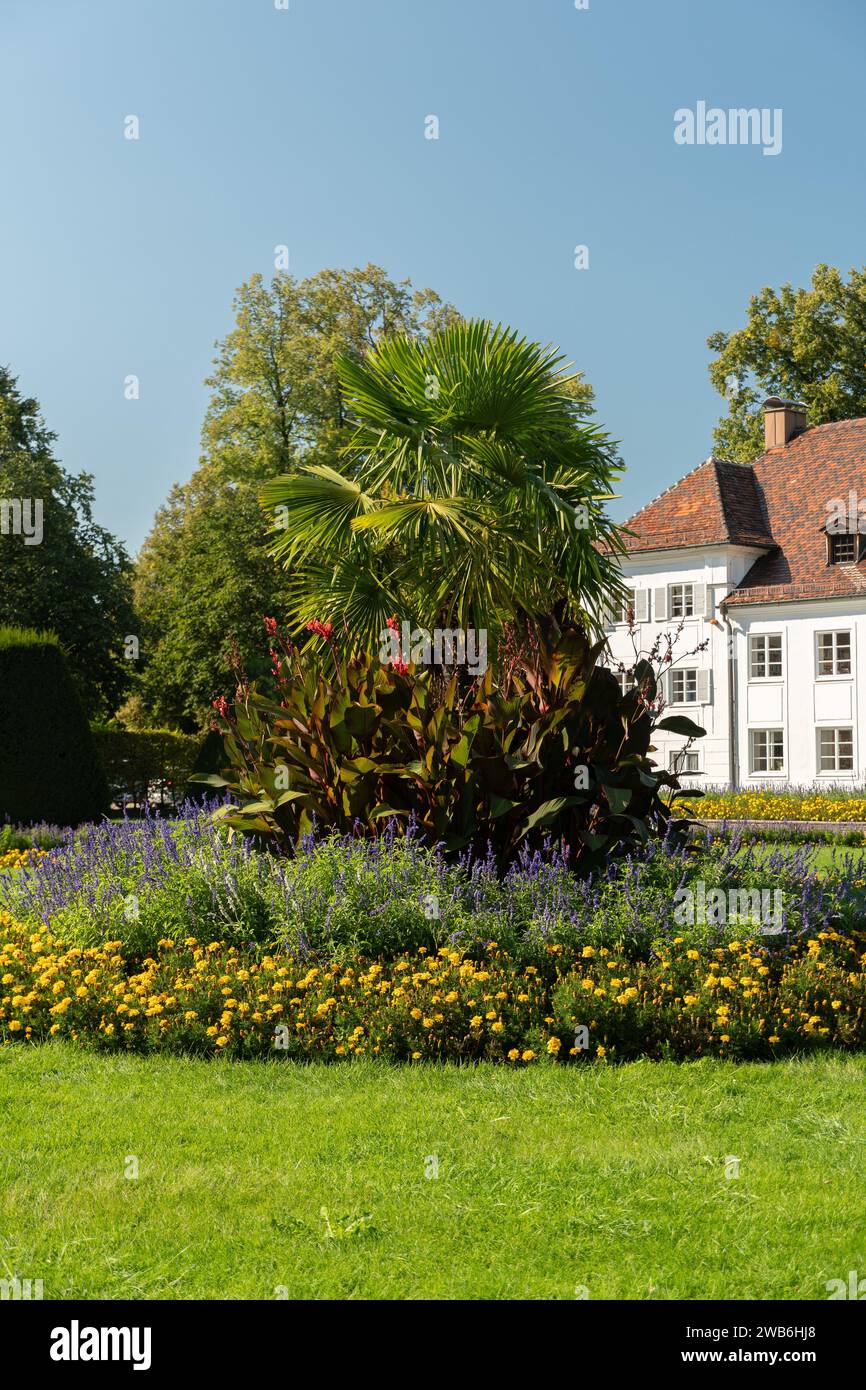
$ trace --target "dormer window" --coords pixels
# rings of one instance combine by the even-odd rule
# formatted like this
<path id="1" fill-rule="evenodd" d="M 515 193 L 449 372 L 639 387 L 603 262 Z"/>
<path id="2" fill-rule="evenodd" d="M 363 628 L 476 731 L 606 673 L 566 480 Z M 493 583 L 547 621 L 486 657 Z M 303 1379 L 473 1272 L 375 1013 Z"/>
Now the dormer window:
<path id="1" fill-rule="evenodd" d="M 845 533 L 829 534 L 828 539 L 829 550 L 828 559 L 829 564 L 856 563 L 859 557 L 858 552 L 860 538 L 856 533 Z"/>

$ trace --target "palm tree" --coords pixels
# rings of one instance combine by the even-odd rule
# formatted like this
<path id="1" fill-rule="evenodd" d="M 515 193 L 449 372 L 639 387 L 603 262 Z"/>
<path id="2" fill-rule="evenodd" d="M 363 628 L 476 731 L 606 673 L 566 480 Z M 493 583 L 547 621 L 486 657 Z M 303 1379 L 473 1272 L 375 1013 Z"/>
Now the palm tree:
<path id="1" fill-rule="evenodd" d="M 376 647 L 389 617 L 396 615 L 424 627 L 451 626 L 486 628 L 494 642 L 506 622 L 551 613 L 596 628 L 605 603 L 623 593 L 616 556 L 624 550 L 620 532 L 603 511 L 620 468 L 613 444 L 604 432 L 582 420 L 572 377 L 565 373 L 562 356 L 485 321 L 461 321 L 424 341 L 402 336 L 381 339 L 361 364 L 342 358 L 339 369 L 346 411 L 355 428 L 341 470 L 313 462 L 264 484 L 259 499 L 273 523 L 273 553 L 289 570 L 290 621 L 299 627 L 314 619 L 330 622 L 356 647 Z"/>

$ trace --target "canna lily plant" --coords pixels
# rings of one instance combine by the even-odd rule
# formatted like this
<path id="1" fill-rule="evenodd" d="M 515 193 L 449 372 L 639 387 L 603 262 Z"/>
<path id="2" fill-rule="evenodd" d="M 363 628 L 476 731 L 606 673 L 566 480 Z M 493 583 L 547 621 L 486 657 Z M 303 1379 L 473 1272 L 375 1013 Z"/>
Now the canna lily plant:
<path id="1" fill-rule="evenodd" d="M 345 654 L 330 631 L 322 634 L 328 655 L 304 655 L 266 619 L 278 692 L 276 701 L 240 678 L 235 703 L 217 702 L 228 765 L 222 773 L 193 777 L 232 796 L 215 814 L 215 820 L 241 833 L 259 836 L 287 851 L 312 829 L 377 837 L 392 823 L 404 831 L 412 822 L 423 839 L 451 853 L 491 851 L 503 872 L 525 845 L 540 847 L 548 834 L 567 846 L 577 871 L 587 872 L 669 830 L 684 831 L 688 821 L 672 806 L 677 797 L 689 797 L 673 774 L 657 767 L 651 757 L 653 732 L 660 727 L 693 738 L 704 731 L 682 717 L 658 720 L 663 708 L 653 664 L 643 659 L 635 663 L 633 688 L 624 694 L 613 673 L 597 665 L 604 641 L 591 644 L 581 629 L 544 624 L 528 639 L 505 642 L 497 680 L 490 668 L 466 690 L 440 672 L 384 664 L 372 653 Z"/>

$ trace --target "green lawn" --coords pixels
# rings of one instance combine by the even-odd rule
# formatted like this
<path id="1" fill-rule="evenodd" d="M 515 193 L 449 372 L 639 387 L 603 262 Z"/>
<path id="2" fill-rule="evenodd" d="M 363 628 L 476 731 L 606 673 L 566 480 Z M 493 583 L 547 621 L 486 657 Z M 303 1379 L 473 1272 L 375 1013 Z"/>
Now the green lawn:
<path id="1" fill-rule="evenodd" d="M 783 842 L 779 843 L 768 841 L 757 845 L 758 854 L 768 857 L 781 848 L 787 856 L 801 849 L 807 849 L 813 857 L 811 861 L 818 873 L 825 872 L 834 865 L 838 868 L 846 868 L 851 872 L 860 871 L 866 879 L 866 847 L 822 844 L 814 845 L 803 845 L 792 842 Z M 745 847 L 740 853 L 747 854 L 749 850 Z"/>
<path id="2" fill-rule="evenodd" d="M 43 1281 L 45 1298 L 273 1298 L 279 1285 L 293 1298 L 471 1298 L 572 1299 L 579 1284 L 595 1299 L 826 1299 L 825 1281 L 866 1269 L 865 1058 L 832 1057 L 754 1066 L 717 1062 L 535 1069 L 344 1066 L 206 1062 L 168 1058 L 101 1058 L 58 1046 L 0 1052 L 0 1131 L 3 1135 L 0 1255 L 8 1273 Z M 727 1155 L 740 1158 L 739 1178 L 725 1179 Z M 139 1159 L 138 1180 L 123 1177 L 130 1155 Z"/>
<path id="3" fill-rule="evenodd" d="M 858 846 L 841 846 L 820 845 L 813 847 L 816 851 L 815 860 L 815 869 L 825 871 L 835 864 L 838 868 L 844 866 L 851 872 L 861 871 L 866 878 L 866 848 Z"/>

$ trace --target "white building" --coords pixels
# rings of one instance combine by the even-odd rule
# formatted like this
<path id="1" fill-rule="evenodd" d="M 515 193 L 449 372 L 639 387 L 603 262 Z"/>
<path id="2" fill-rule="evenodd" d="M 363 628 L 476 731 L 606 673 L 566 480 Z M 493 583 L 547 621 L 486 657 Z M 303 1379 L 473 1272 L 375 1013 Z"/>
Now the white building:
<path id="1" fill-rule="evenodd" d="M 701 781 L 740 787 L 771 783 L 862 782 L 866 777 L 866 537 L 866 432 L 866 418 L 807 428 L 805 408 L 773 397 L 765 403 L 765 453 L 749 465 L 709 459 L 631 518 L 623 572 L 633 588 L 638 647 L 648 653 L 659 633 L 671 632 L 685 619 L 664 690 L 670 713 L 685 713 L 706 730 L 706 737 L 693 743 L 683 771 L 703 773 Z M 609 624 L 610 665 L 632 667 L 635 657 L 626 621 Z M 684 745 L 683 737 L 659 733 L 657 760 L 668 766 Z M 683 655 L 706 642 L 705 650 L 685 659 Z"/>

